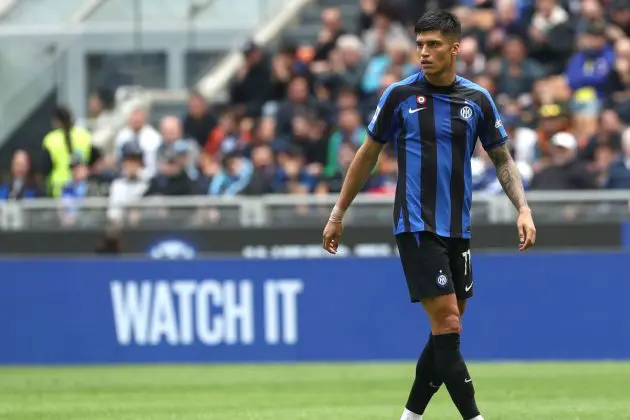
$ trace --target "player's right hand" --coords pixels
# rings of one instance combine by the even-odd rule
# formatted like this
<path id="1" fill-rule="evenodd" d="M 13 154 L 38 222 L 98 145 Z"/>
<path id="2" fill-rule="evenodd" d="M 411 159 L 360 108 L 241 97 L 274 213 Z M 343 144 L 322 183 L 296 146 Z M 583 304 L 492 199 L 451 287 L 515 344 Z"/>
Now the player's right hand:
<path id="1" fill-rule="evenodd" d="M 329 220 L 326 225 L 323 232 L 323 241 L 322 243 L 323 249 L 332 254 L 336 254 L 337 252 L 343 230 L 343 224 L 341 221 L 337 222 Z"/>

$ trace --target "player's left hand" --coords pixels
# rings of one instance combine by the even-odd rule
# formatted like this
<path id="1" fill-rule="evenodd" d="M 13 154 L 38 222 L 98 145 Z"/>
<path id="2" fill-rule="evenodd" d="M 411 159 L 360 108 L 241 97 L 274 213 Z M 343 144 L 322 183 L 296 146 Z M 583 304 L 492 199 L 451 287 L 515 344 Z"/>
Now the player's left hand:
<path id="1" fill-rule="evenodd" d="M 323 249 L 332 254 L 336 254 L 339 244 L 343 230 L 343 224 L 341 221 L 337 222 L 329 220 L 326 225 L 323 232 L 323 241 L 322 243 Z"/>
<path id="2" fill-rule="evenodd" d="M 520 210 L 519 215 L 517 221 L 517 226 L 519 237 L 519 250 L 524 251 L 531 247 L 535 244 L 536 238 L 536 230 L 531 213 L 531 209 L 525 208 Z"/>

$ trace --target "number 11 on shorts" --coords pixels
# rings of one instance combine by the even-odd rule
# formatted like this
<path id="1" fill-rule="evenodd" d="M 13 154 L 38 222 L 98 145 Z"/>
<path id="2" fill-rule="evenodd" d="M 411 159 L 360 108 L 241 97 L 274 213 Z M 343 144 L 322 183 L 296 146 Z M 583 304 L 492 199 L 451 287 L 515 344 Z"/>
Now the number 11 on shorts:
<path id="1" fill-rule="evenodd" d="M 469 248 L 468 250 L 462 253 L 462 257 L 464 258 L 464 275 L 468 275 L 468 274 L 470 270 L 471 256 L 471 252 Z"/>

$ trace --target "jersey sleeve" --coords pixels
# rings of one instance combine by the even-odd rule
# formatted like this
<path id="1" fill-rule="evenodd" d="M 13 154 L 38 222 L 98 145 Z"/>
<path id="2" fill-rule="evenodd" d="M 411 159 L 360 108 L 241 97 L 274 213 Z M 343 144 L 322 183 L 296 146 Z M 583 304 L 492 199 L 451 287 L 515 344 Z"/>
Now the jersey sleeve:
<path id="1" fill-rule="evenodd" d="M 508 139 L 508 135 L 503 124 L 499 113 L 494 102 L 489 93 L 484 92 L 483 102 L 482 106 L 483 120 L 481 121 L 479 135 L 482 145 L 486 151 L 496 148 L 506 143 Z"/>
<path id="2" fill-rule="evenodd" d="M 394 101 L 392 93 L 396 85 L 390 85 L 383 93 L 367 130 L 368 134 L 376 141 L 382 144 L 385 144 L 390 141 L 393 134 L 397 119 L 394 114 L 396 104 Z"/>

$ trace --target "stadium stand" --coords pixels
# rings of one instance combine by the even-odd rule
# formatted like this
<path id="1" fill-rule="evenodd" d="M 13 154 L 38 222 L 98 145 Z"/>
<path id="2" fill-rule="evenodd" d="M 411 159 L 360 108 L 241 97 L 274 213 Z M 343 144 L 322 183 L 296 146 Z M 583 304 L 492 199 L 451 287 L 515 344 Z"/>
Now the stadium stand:
<path id="1" fill-rule="evenodd" d="M 222 86 L 228 94 L 224 101 L 217 101 L 219 91 L 204 89 L 204 83 L 172 83 L 172 65 L 164 55 L 142 55 L 142 67 L 134 67 L 138 59 L 131 48 L 128 55 L 87 58 L 89 73 L 100 76 L 88 80 L 90 95 L 87 109 L 70 108 L 70 114 L 81 116 L 72 123 L 90 130 L 96 161 L 77 164 L 83 176 L 67 171 L 69 197 L 107 196 L 112 180 L 128 179 L 126 150 L 134 143 L 132 161 L 140 149 L 143 153 L 142 188 L 133 188 L 129 201 L 146 196 L 246 196 L 266 194 L 326 194 L 338 192 L 351 159 L 366 136 L 365 129 L 382 91 L 390 84 L 417 71 L 413 40 L 414 17 L 431 7 L 451 7 L 461 19 L 464 27 L 459 73 L 488 89 L 496 97 L 523 178 L 529 190 L 630 189 L 630 5 L 622 0 L 538 1 L 499 0 L 494 2 L 439 1 L 432 5 L 410 1 L 342 0 L 317 0 L 303 7 L 297 20 L 286 19 L 279 37 L 263 36 L 250 29 L 259 23 L 261 10 L 247 12 L 246 1 L 235 9 L 228 1 L 198 3 L 195 18 L 203 22 L 222 21 L 232 12 L 252 36 L 239 49 L 212 61 L 232 77 Z M 391 195 L 396 183 L 395 154 L 387 149 L 364 193 Z M 126 1 L 108 0 L 92 10 L 84 23 L 131 22 L 135 12 Z M 161 0 L 143 8 L 143 17 L 152 25 L 171 18 L 178 23 L 189 18 L 190 8 L 184 3 Z M 501 191 L 491 164 L 480 146 L 473 161 L 474 191 L 492 195 Z M 5 16 L 5 22 L 33 22 L 46 13 L 45 3 L 22 1 Z M 12 143 L 13 153 L 20 156 L 22 148 L 32 155 L 33 178 L 41 195 L 50 195 L 49 175 L 41 172 L 41 151 Z M 67 21 L 83 3 L 75 0 L 56 10 L 50 19 Z M 167 100 L 152 100 L 146 88 L 157 88 Z M 117 107 L 126 91 L 131 99 L 122 115 Z M 172 85 L 203 88 L 185 96 Z M 125 75 L 138 69 L 130 90 Z M 17 174 L 8 174 L 5 187 L 9 188 Z M 19 61 L 9 60 L 15 67 L 9 73 L 19 72 Z M 276 10 L 284 4 L 276 2 L 266 10 Z M 216 80 L 222 80 L 216 71 L 208 73 Z M 76 189 L 86 181 L 94 187 Z M 41 139 L 31 139 L 31 147 Z"/>

